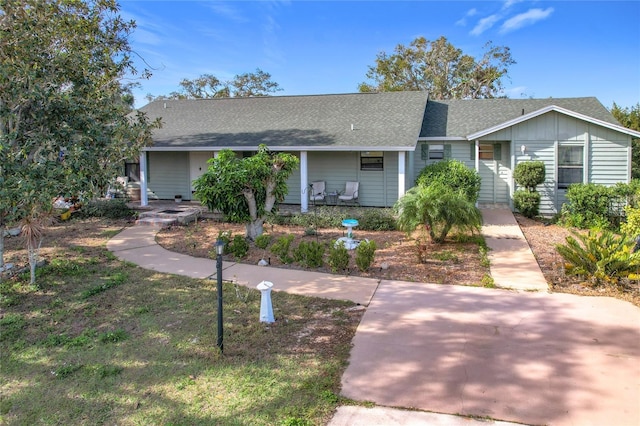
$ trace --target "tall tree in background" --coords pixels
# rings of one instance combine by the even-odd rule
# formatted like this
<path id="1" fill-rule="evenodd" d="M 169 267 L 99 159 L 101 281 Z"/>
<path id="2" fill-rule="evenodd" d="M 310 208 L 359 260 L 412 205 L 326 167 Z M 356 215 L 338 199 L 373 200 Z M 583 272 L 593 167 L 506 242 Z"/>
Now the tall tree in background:
<path id="1" fill-rule="evenodd" d="M 466 54 L 451 44 L 444 36 L 434 41 L 427 40 L 423 37 L 417 37 L 408 47 L 401 44 L 397 45 L 392 55 L 382 51 L 378 54 L 374 65 L 370 66 L 366 76 L 371 82 L 362 82 L 359 87 L 360 92 L 391 91 L 407 91 L 428 90 L 431 99 L 448 99 L 493 98 L 502 96 L 502 80 L 507 74 L 509 66 L 515 63 L 508 47 L 493 46 L 490 42 L 485 45 L 485 52 L 481 58 L 475 58 Z"/>
<path id="2" fill-rule="evenodd" d="M 131 93 L 121 82 L 138 74 L 132 65 L 128 37 L 135 26 L 134 22 L 126 22 L 119 16 L 117 3 L 113 0 L 0 0 L 0 263 L 3 255 L 2 235 L 6 225 L 22 221 L 30 250 L 39 245 L 45 218 L 52 208 L 53 199 L 59 195 L 75 195 L 87 198 L 102 193 L 119 171 L 125 159 L 137 156 L 141 147 L 150 142 L 151 125 L 141 113 L 131 114 Z"/>
<path id="3" fill-rule="evenodd" d="M 621 125 L 632 130 L 640 131 L 640 102 L 634 106 L 629 108 L 622 108 L 614 102 L 611 112 L 614 117 L 619 121 Z M 632 138 L 632 178 L 636 179 L 640 178 L 640 138 Z"/>
<path id="4" fill-rule="evenodd" d="M 268 96 L 273 93 L 282 90 L 277 82 L 272 81 L 271 75 L 257 68 L 255 72 L 235 75 L 233 80 L 223 82 L 211 74 L 204 74 L 192 80 L 184 78 L 180 83 L 181 89 L 168 95 L 154 96 L 149 94 L 145 97 L 149 101 L 164 99 L 205 99 L 216 98 Z"/>

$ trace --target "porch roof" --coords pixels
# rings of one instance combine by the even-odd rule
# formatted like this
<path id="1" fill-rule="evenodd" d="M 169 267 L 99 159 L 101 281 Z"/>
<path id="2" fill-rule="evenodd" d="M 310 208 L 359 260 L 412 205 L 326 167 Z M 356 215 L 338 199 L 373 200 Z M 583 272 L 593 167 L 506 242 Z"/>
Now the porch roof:
<path id="1" fill-rule="evenodd" d="M 146 150 L 152 151 L 187 150 L 217 150 L 230 147 L 235 150 L 255 150 L 259 144 L 266 144 L 273 150 L 344 151 L 355 150 L 405 151 L 414 150 L 421 127 L 428 96 L 426 92 L 363 93 L 330 95 L 288 96 L 191 100 L 157 100 L 140 109 L 151 119 L 161 118 L 163 126 L 153 132 L 154 145 Z"/>
<path id="2" fill-rule="evenodd" d="M 556 110 L 573 112 L 577 116 L 617 127 L 622 128 L 608 110 L 594 97 L 578 98 L 513 99 L 485 99 L 437 101 L 429 100 L 426 110 L 420 137 L 427 138 L 443 137 L 448 138 L 462 138 L 467 139 L 468 136 L 482 134 L 489 129 L 495 129 L 509 123 L 513 124 L 537 115 L 533 114 L 555 106 Z"/>

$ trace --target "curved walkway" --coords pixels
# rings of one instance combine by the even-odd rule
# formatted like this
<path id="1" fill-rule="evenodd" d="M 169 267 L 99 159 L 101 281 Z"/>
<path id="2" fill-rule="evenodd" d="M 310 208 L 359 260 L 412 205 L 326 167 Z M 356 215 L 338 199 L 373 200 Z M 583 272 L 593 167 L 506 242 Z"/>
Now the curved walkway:
<path id="1" fill-rule="evenodd" d="M 506 425 L 515 422 L 521 424 L 638 426 L 640 421 L 640 309 L 626 302 L 606 297 L 582 297 L 564 294 L 440 285 L 337 276 L 224 262 L 224 277 L 252 287 L 264 279 L 274 282 L 276 289 L 312 296 L 351 300 L 368 306 L 355 335 L 349 365 L 342 379 L 342 395 L 355 400 L 374 402 L 379 407 L 340 407 L 329 425 Z M 521 233 L 510 212 L 502 210 L 482 210 L 485 221 L 483 232 L 490 248 L 491 272 L 498 286 L 521 290 L 546 290 L 546 283 L 540 282 L 541 273 Z M 108 248 L 118 257 L 149 269 L 200 278 L 215 277 L 215 260 L 193 258 L 164 250 L 155 243 L 156 228 L 137 226 L 125 230 L 108 242 Z M 499 421 L 475 420 L 462 415 L 505 420 Z M 397 410 L 389 407 L 411 408 L 424 411 Z"/>

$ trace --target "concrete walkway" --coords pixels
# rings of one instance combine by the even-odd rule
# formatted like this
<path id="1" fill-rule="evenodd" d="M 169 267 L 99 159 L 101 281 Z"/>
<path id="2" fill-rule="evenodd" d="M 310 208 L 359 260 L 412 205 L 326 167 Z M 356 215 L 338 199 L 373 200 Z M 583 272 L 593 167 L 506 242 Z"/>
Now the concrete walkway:
<path id="1" fill-rule="evenodd" d="M 548 285 L 530 248 L 514 216 L 510 210 L 503 208 L 482 209 L 483 222 L 482 233 L 489 249 L 488 255 L 490 263 L 490 273 L 497 287 L 529 291 L 548 291 Z"/>
<path id="2" fill-rule="evenodd" d="M 342 394 L 351 399 L 376 403 L 374 408 L 356 406 L 340 407 L 330 422 L 330 426 L 377 425 L 500 425 L 519 424 L 640 426 L 640 309 L 628 303 L 610 298 L 581 297 L 564 294 L 548 294 L 546 282 L 512 215 L 509 210 L 483 210 L 485 225 L 482 230 L 490 249 L 491 273 L 498 286 L 522 291 L 414 283 L 329 275 L 224 262 L 224 278 L 255 288 L 262 279 L 274 282 L 278 290 L 311 296 L 349 300 L 368 306 L 355 335 L 349 365 L 342 379 Z M 164 250 L 155 243 L 157 228 L 137 226 L 125 230 L 108 242 L 108 248 L 118 257 L 149 269 L 199 278 L 215 277 L 215 261 L 189 257 Z"/>

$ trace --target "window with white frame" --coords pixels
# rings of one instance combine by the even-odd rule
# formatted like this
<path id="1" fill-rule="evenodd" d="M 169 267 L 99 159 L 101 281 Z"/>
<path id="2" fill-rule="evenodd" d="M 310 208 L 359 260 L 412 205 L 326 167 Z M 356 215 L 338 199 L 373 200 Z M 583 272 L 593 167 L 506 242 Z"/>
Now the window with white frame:
<path id="1" fill-rule="evenodd" d="M 568 188 L 570 184 L 579 183 L 583 183 L 584 169 L 584 146 L 580 145 L 558 145 L 558 188 Z"/>
<path id="2" fill-rule="evenodd" d="M 384 170 L 384 155 L 382 151 L 365 151 L 360 153 L 360 160 L 361 170 L 365 171 L 370 170 Z"/>

